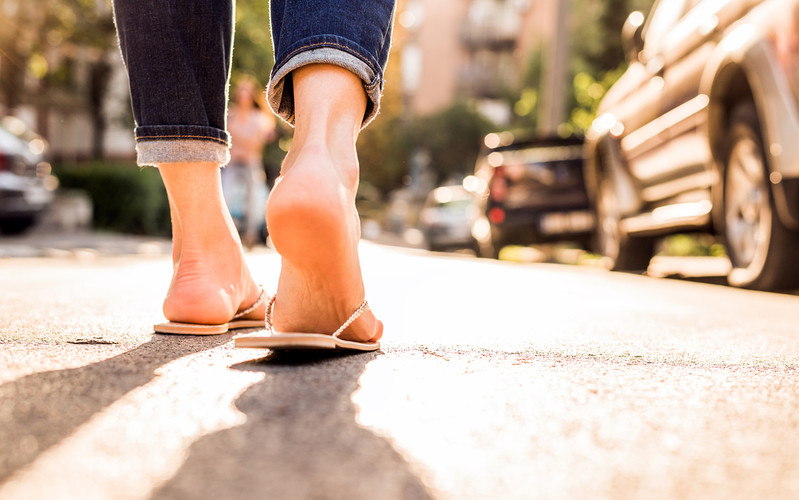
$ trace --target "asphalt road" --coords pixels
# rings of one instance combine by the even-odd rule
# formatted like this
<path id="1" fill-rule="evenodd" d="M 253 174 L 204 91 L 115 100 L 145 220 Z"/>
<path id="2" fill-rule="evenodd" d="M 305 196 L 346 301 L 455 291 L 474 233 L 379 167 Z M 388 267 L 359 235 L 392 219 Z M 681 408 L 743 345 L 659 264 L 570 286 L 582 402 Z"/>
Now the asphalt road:
<path id="1" fill-rule="evenodd" d="M 595 269 L 541 264 L 513 264 L 363 244 L 362 251 L 369 302 L 387 325 L 383 352 L 351 356 L 278 355 L 265 350 L 233 349 L 228 335 L 207 338 L 153 335 L 150 326 L 161 319 L 160 304 L 172 268 L 167 256 L 151 252 L 132 257 L 0 258 L 0 499 L 294 499 L 737 498 L 799 498 L 799 296 L 737 290 L 715 285 L 610 273 Z M 251 265 L 268 290 L 277 280 L 277 255 L 263 251 L 250 255 Z"/>

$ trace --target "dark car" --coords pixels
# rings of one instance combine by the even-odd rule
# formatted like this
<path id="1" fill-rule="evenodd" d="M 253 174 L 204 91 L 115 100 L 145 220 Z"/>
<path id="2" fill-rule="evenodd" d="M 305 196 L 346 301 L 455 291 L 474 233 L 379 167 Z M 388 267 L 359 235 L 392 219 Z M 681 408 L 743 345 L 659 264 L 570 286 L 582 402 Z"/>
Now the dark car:
<path id="1" fill-rule="evenodd" d="M 516 141 L 508 134 L 489 134 L 486 138 L 487 150 L 478 158 L 475 174 L 475 191 L 479 198 L 481 217 L 475 222 L 473 233 L 479 244 L 481 256 L 497 257 L 502 247 L 508 245 L 521 245 L 572 240 L 586 245 L 591 237 L 594 221 L 585 187 L 583 175 L 583 139 L 578 137 L 564 138 L 555 137 Z"/>
<path id="2" fill-rule="evenodd" d="M 617 270 L 646 269 L 656 237 L 686 231 L 714 232 L 722 237 L 732 264 L 727 280 L 734 286 L 762 289 L 777 289 L 799 287 L 799 137 L 799 0 L 657 0 L 647 21 L 641 13 L 632 13 L 622 33 L 630 67 L 601 101 L 597 118 L 586 134 L 586 176 L 588 189 L 598 217 L 598 249 Z"/>
<path id="3" fill-rule="evenodd" d="M 22 232 L 29 228 L 52 202 L 57 181 L 51 174 L 50 165 L 43 161 L 42 153 L 46 145 L 43 139 L 25 130 L 20 121 L 7 119 L 3 122 L 12 126 L 8 127 L 0 126 L 0 232 L 7 234 L 14 234 Z"/>

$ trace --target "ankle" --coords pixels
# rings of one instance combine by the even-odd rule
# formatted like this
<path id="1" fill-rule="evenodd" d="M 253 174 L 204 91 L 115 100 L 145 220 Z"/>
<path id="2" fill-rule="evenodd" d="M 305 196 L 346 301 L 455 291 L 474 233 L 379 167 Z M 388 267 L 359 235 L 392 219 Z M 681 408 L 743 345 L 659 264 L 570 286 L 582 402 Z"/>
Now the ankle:
<path id="1" fill-rule="evenodd" d="M 295 103 L 295 131 L 292 151 L 284 165 L 289 168 L 305 155 L 310 155 L 311 161 L 317 161 L 321 158 L 325 158 L 327 164 L 335 169 L 343 185 L 354 193 L 358 183 L 358 162 L 356 148 L 356 143 L 366 108 L 367 99 L 361 80 L 350 71 L 333 65 L 315 64 L 294 70 L 293 79 Z"/>
<path id="2" fill-rule="evenodd" d="M 169 198 L 173 227 L 173 236 L 176 252 L 174 257 L 179 258 L 184 247 L 197 248 L 211 247 L 223 243 L 229 243 L 234 246 L 240 246 L 240 239 L 228 211 L 222 191 L 219 165 L 211 163 L 175 163 L 158 165 Z"/>
<path id="3" fill-rule="evenodd" d="M 296 166 L 304 171 L 313 169 L 316 173 L 300 174 L 316 177 L 325 173 L 333 174 L 334 178 L 319 177 L 320 187 L 324 178 L 327 183 L 334 181 L 354 196 L 359 180 L 359 164 L 354 145 L 348 147 L 340 141 L 328 141 L 321 138 L 315 138 L 299 144 L 294 143 L 281 169 L 281 176 L 284 176 Z"/>

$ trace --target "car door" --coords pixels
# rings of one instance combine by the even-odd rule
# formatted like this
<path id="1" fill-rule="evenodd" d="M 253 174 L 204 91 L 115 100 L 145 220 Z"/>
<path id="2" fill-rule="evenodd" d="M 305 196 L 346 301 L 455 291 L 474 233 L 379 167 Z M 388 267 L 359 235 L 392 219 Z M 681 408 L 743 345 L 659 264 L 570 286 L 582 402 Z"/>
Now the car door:
<path id="1" fill-rule="evenodd" d="M 741 2 L 733 0 L 692 0 L 687 6 L 686 12 L 665 34 L 655 56 L 662 61 L 662 74 L 664 85 L 662 96 L 660 124 L 663 131 L 661 135 L 664 145 L 660 154 L 660 161 L 652 162 L 641 174 L 646 186 L 641 197 L 648 203 L 654 205 L 710 200 L 710 189 L 715 180 L 715 174 L 711 167 L 712 158 L 708 140 L 701 132 L 706 122 L 709 97 L 700 93 L 700 82 L 703 71 L 719 39 L 719 26 L 721 11 Z"/>
<path id="2" fill-rule="evenodd" d="M 636 181 L 641 191 L 642 208 L 647 209 L 652 200 L 646 197 L 649 188 L 656 184 L 674 164 L 669 142 L 669 133 L 667 123 L 663 116 L 664 110 L 669 108 L 665 78 L 669 44 L 669 35 L 679 24 L 684 15 L 694 3 L 690 0 L 661 0 L 654 5 L 653 12 L 644 29 L 644 48 L 639 57 L 639 61 L 630 66 L 629 71 L 639 75 L 641 87 L 636 93 L 645 95 L 646 99 L 640 99 L 631 93 L 626 100 L 627 106 L 616 108 L 623 112 L 616 115 L 624 125 L 625 134 L 619 142 L 630 173 Z"/>

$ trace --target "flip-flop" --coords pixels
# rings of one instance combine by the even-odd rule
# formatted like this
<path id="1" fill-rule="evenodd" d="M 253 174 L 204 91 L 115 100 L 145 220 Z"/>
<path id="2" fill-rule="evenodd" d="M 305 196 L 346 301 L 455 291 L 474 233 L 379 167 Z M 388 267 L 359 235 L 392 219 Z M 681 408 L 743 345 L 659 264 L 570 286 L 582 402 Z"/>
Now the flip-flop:
<path id="1" fill-rule="evenodd" d="M 197 335 L 215 335 L 225 333 L 232 329 L 251 328 L 263 328 L 265 325 L 265 321 L 260 319 L 240 319 L 247 315 L 257 308 L 264 301 L 266 294 L 262 289 L 259 297 L 250 307 L 237 313 L 229 322 L 215 325 L 174 322 L 167 322 L 154 325 L 154 329 L 155 333 L 172 334 Z"/>
<path id="2" fill-rule="evenodd" d="M 361 342 L 345 340 L 339 337 L 349 325 L 353 322 L 365 311 L 369 308 L 368 304 L 365 300 L 346 322 L 339 327 L 333 334 L 311 333 L 300 333 L 276 332 L 272 325 L 271 316 L 275 301 L 274 295 L 266 308 L 265 323 L 266 329 L 263 331 L 239 335 L 233 338 L 235 347 L 248 348 L 268 348 L 274 350 L 319 350 L 336 349 L 360 351 L 374 351 L 380 348 L 380 342 Z"/>

